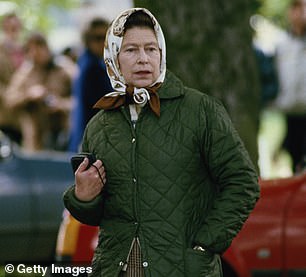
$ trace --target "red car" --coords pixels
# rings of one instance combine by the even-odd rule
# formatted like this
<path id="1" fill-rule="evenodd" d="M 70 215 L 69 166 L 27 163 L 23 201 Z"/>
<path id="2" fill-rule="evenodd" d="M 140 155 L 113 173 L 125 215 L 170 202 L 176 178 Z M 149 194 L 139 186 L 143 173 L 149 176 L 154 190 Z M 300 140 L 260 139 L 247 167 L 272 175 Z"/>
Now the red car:
<path id="1" fill-rule="evenodd" d="M 261 197 L 253 211 L 239 234 L 234 240 L 231 246 L 222 256 L 225 277 L 281 276 L 285 277 L 302 276 L 306 276 L 306 172 L 292 177 L 272 180 L 261 180 Z M 69 260 L 73 262 L 90 262 L 98 239 L 98 228 L 82 224 L 77 221 L 66 211 L 64 217 L 58 236 L 57 247 L 57 258 L 60 260 Z"/>

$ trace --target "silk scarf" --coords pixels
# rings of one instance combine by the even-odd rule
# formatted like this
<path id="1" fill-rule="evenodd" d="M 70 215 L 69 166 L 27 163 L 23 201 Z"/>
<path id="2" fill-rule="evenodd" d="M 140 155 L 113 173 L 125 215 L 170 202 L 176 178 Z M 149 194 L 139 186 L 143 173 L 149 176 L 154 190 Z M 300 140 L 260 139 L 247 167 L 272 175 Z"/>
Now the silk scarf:
<path id="1" fill-rule="evenodd" d="M 107 32 L 104 49 L 104 59 L 107 69 L 108 76 L 115 91 L 107 94 L 96 103 L 94 107 L 108 110 L 116 108 L 132 100 L 136 104 L 143 106 L 148 102 L 150 103 L 150 107 L 158 117 L 160 113 L 160 105 L 157 90 L 164 81 L 166 70 L 166 48 L 164 36 L 161 28 L 158 22 L 152 14 L 147 9 L 141 8 L 132 8 L 121 13 L 111 24 Z M 160 74 L 156 81 L 149 87 L 143 88 L 130 88 L 126 83 L 123 76 L 120 71 L 118 59 L 118 55 L 120 51 L 124 34 L 124 24 L 130 15 L 139 10 L 143 11 L 145 13 L 151 18 L 161 54 Z"/>

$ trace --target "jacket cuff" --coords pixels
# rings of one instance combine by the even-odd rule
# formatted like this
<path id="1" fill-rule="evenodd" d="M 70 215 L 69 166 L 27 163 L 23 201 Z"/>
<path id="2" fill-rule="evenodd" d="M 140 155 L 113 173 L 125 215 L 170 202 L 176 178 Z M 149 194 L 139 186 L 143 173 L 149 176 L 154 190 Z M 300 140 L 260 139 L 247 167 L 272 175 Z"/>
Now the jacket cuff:
<path id="1" fill-rule="evenodd" d="M 80 200 L 76 198 L 74 191 L 75 186 L 71 186 L 63 195 L 64 204 L 67 209 L 74 218 L 83 223 L 89 225 L 95 226 L 99 226 L 102 218 L 103 212 L 103 197 L 101 194 L 99 195 L 91 201 L 85 202 Z"/>
<path id="2" fill-rule="evenodd" d="M 96 208 L 99 204 L 101 201 L 102 196 L 101 194 L 94 198 L 93 200 L 89 201 L 82 201 L 78 199 L 75 195 L 75 185 L 72 185 L 64 194 L 64 202 L 69 202 L 71 206 L 83 210 L 91 210 Z"/>

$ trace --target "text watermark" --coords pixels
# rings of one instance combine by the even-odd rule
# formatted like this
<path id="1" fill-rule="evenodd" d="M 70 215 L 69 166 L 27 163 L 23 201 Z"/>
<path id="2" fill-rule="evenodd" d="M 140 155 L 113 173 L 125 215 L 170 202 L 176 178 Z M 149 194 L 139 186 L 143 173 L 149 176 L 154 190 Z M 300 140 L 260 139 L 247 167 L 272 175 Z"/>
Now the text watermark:
<path id="1" fill-rule="evenodd" d="M 15 274 L 17 273 L 22 275 L 35 274 L 35 276 L 49 276 L 49 274 L 52 274 L 52 276 L 56 276 L 56 275 L 60 276 L 63 274 L 68 274 L 74 277 L 76 277 L 80 276 L 84 274 L 88 274 L 92 273 L 92 269 L 91 266 L 81 266 L 63 265 L 53 264 L 49 265 L 31 264 L 30 265 L 23 263 L 15 264 L 11 263 L 7 263 L 4 267 L 5 272 L 5 276 L 9 276 L 14 273 Z"/>

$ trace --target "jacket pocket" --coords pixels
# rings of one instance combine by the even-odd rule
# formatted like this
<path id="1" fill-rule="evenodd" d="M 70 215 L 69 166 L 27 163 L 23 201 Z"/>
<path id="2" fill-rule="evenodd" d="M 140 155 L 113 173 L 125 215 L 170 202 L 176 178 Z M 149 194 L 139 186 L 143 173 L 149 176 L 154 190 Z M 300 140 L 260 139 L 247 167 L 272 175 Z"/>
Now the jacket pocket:
<path id="1" fill-rule="evenodd" d="M 204 252 L 200 251 L 189 248 L 186 250 L 185 257 L 185 277 L 222 277 L 222 271 L 220 257 L 219 255 L 210 253 L 211 252 Z"/>

